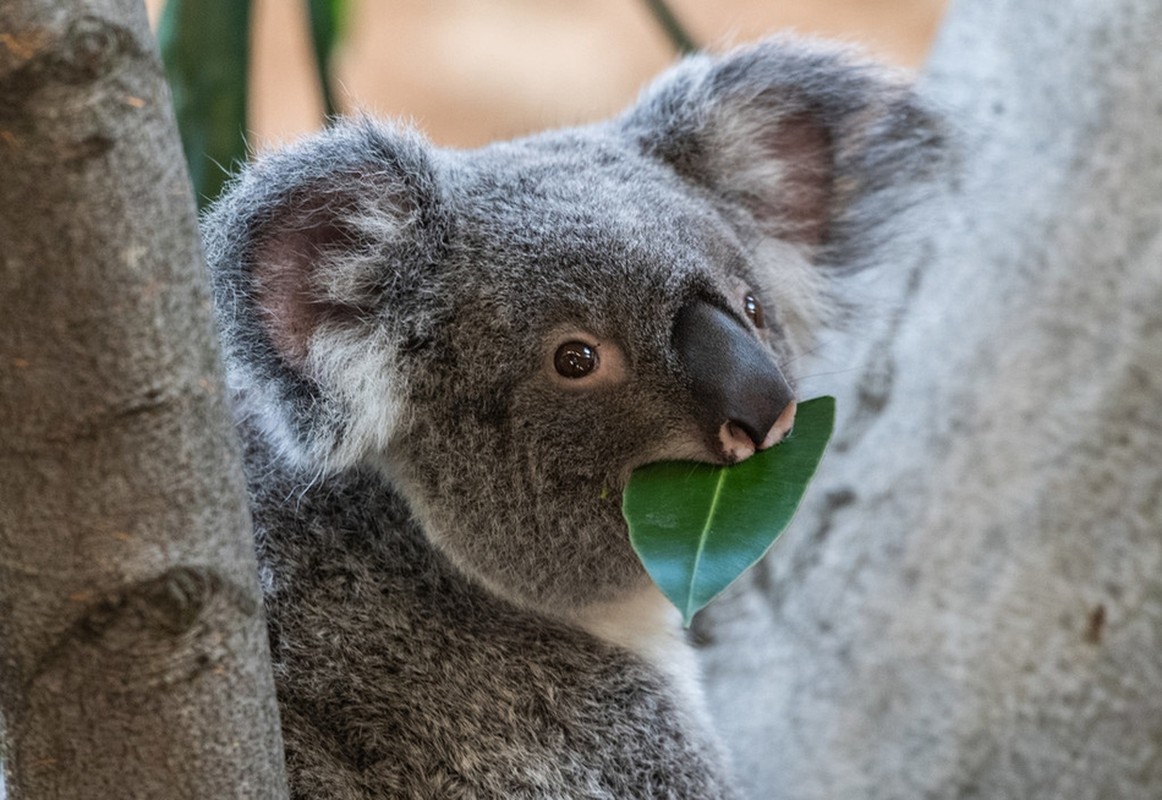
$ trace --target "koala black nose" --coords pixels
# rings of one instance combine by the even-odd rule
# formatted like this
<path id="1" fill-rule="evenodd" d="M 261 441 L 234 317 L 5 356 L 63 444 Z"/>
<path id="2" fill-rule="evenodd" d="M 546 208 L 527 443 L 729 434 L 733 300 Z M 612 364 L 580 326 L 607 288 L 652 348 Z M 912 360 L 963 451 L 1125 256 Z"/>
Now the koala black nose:
<path id="1" fill-rule="evenodd" d="M 725 455 L 732 460 L 749 456 L 755 449 L 778 440 L 790 425 L 793 414 L 793 391 L 768 352 L 740 322 L 718 307 L 702 300 L 696 300 L 683 307 L 677 316 L 673 334 L 673 345 L 685 368 L 697 418 L 711 439 L 722 442 Z M 746 450 L 741 455 L 728 441 L 738 438 L 738 431 L 746 435 Z M 782 429 L 774 436 L 777 422 Z"/>

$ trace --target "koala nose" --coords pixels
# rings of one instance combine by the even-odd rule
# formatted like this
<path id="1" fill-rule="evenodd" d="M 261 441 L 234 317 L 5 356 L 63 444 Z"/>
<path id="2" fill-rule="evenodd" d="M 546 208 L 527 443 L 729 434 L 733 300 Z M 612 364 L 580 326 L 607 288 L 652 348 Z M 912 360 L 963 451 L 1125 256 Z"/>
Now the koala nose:
<path id="1" fill-rule="evenodd" d="M 739 461 L 779 441 L 790 430 L 796 407 L 790 386 L 769 354 L 740 322 L 718 307 L 698 299 L 686 305 L 679 312 L 674 326 L 673 345 L 686 370 L 696 418 L 711 439 L 718 443 L 726 461 Z"/>

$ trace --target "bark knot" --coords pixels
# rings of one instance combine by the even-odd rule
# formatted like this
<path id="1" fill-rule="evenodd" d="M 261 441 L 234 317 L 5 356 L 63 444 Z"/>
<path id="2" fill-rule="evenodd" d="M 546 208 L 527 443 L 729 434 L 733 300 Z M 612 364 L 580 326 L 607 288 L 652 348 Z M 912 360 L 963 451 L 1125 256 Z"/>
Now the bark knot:
<path id="1" fill-rule="evenodd" d="M 223 601 L 249 614 L 256 612 L 256 605 L 244 592 L 211 569 L 183 566 L 173 568 L 150 580 L 133 585 L 113 596 L 95 603 L 82 618 L 78 632 L 83 638 L 102 641 L 105 648 L 118 649 L 122 637 L 127 636 L 133 641 L 139 640 L 141 631 L 148 630 L 175 638 L 189 632 L 217 601 Z"/>
<path id="2" fill-rule="evenodd" d="M 41 89 L 49 85 L 84 85 L 116 71 L 126 58 L 134 59 L 143 55 L 142 48 L 129 30 L 95 15 L 82 15 L 71 22 L 63 33 L 55 36 L 48 32 L 29 33 L 27 44 L 13 53 L 23 62 L 6 74 L 0 73 L 0 117 L 18 117 L 29 100 Z"/>
<path id="3" fill-rule="evenodd" d="M 252 623 L 261 613 L 257 597 L 213 568 L 206 566 L 177 566 L 145 580 L 125 586 L 88 604 L 71 628 L 37 666 L 32 679 L 59 672 L 72 673 L 79 669 L 96 691 L 138 693 L 146 687 L 188 682 L 233 660 L 246 630 L 254 629 Z"/>

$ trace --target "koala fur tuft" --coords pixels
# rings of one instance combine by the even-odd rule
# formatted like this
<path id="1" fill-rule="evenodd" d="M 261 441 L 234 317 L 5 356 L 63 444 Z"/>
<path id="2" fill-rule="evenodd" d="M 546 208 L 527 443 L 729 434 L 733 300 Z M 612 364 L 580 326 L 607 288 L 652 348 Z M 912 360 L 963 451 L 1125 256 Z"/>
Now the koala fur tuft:
<path id="1" fill-rule="evenodd" d="M 727 769 L 703 714 L 690 654 L 673 613 L 650 584 L 630 547 L 620 511 L 621 489 L 634 466 L 669 457 L 727 463 L 773 443 L 776 420 L 794 412 L 787 368 L 827 320 L 831 279 L 872 262 L 883 230 L 911 195 L 900 187 L 926 177 L 939 162 L 940 128 L 907 86 L 838 50 L 774 39 L 721 57 L 693 56 L 660 78 L 635 107 L 611 121 L 466 151 L 439 150 L 408 131 L 365 120 L 348 121 L 250 166 L 204 219 L 205 242 L 244 442 L 294 796 L 303 798 L 438 797 L 731 798 Z"/>

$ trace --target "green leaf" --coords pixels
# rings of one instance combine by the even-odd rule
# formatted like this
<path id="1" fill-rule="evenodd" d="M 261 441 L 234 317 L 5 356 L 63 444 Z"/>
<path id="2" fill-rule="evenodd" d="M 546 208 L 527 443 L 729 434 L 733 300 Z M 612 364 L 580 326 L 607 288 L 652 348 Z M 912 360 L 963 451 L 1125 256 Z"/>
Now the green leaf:
<path id="1" fill-rule="evenodd" d="M 325 116 L 329 119 L 336 117 L 339 112 L 335 99 L 334 87 L 335 83 L 332 71 L 332 60 L 334 49 L 345 28 L 349 10 L 349 3 L 345 0 L 307 0 L 307 4 L 316 68 L 322 95 Z"/>
<path id="2" fill-rule="evenodd" d="M 659 462 L 634 470 L 623 496 L 623 512 L 629 527 L 631 543 L 653 581 L 682 613 L 686 627 L 700 610 L 764 555 L 793 517 L 821 459 L 834 426 L 835 398 L 824 396 L 798 404 L 793 432 L 781 443 L 735 465 L 725 467 L 693 462 Z"/>
<path id="3" fill-rule="evenodd" d="M 245 135 L 246 125 L 250 14 L 250 0 L 168 0 L 159 23 L 158 36 L 191 180 L 200 209 L 217 197 L 233 166 L 245 162 L 247 155 Z"/>

